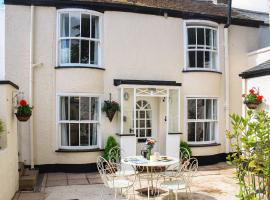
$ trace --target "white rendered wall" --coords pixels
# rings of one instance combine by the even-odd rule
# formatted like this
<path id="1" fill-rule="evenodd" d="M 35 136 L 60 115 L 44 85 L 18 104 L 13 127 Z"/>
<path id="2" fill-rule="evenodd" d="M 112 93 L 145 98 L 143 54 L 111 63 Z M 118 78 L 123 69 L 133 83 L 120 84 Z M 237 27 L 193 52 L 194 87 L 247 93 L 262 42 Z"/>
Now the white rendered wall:
<path id="1" fill-rule="evenodd" d="M 5 19 L 4 21 L 5 16 L 4 7 L 1 7 L 0 5 L 0 80 L 4 80 L 5 78 L 5 67 L 4 63 L 5 65 L 4 54 L 4 42 L 5 40 L 4 41 L 5 36 L 4 38 L 5 28 Z"/>

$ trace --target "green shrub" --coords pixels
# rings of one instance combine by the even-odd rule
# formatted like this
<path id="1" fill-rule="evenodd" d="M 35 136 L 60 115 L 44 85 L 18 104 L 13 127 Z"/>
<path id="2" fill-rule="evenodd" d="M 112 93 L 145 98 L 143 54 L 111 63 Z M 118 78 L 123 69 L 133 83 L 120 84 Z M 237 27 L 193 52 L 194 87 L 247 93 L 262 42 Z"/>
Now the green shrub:
<path id="1" fill-rule="evenodd" d="M 4 130 L 4 125 L 2 121 L 0 119 L 0 134 L 3 134 Z"/>
<path id="2" fill-rule="evenodd" d="M 180 143 L 180 147 L 183 148 L 187 149 L 188 153 L 189 151 L 190 158 L 192 155 L 192 151 L 187 142 L 181 141 Z M 184 151 L 183 153 L 185 153 Z M 181 152 L 181 149 L 180 150 Z"/>
<path id="3" fill-rule="evenodd" d="M 110 150 L 114 147 L 119 146 L 119 145 L 113 136 L 109 136 L 107 140 L 104 152 L 104 158 L 107 160 L 109 160 L 109 154 Z"/>

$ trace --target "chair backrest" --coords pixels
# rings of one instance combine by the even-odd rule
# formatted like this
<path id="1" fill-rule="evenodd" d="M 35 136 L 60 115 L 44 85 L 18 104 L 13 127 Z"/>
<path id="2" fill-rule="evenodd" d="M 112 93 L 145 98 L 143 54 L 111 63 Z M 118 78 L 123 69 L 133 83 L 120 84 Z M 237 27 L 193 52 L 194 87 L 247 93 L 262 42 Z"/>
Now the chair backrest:
<path id="1" fill-rule="evenodd" d="M 111 166 L 108 161 L 104 158 L 100 156 L 97 159 L 97 168 L 101 177 L 102 180 L 105 186 L 109 186 L 108 185 L 109 178 L 108 175 L 113 173 L 112 170 Z"/>
<path id="2" fill-rule="evenodd" d="M 120 165 L 121 161 L 121 157 L 124 157 L 126 155 L 125 151 L 118 146 L 113 147 L 112 149 L 110 149 L 108 157 L 110 163 L 119 163 Z"/>
<path id="3" fill-rule="evenodd" d="M 190 155 L 189 151 L 185 148 L 184 147 L 180 147 L 179 152 L 179 159 L 180 163 L 184 163 L 186 161 L 190 159 Z"/>
<path id="4" fill-rule="evenodd" d="M 190 186 L 192 182 L 192 177 L 194 177 L 198 169 L 198 160 L 195 158 L 191 158 L 187 161 L 186 162 L 187 164 L 183 167 L 182 171 L 184 172 L 183 175 L 183 177 L 185 180 L 186 185 Z"/>

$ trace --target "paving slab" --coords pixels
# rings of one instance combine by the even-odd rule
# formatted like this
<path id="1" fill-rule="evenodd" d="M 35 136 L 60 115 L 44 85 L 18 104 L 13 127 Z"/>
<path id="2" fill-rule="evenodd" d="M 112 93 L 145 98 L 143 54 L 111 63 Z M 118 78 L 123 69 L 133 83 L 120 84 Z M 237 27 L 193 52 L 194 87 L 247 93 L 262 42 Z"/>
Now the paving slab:
<path id="1" fill-rule="evenodd" d="M 85 178 L 83 179 L 74 179 L 68 180 L 68 185 L 89 185 L 89 183 L 87 179 Z"/>
<path id="2" fill-rule="evenodd" d="M 80 174 L 72 173 L 68 173 L 67 176 L 68 179 L 82 179 L 86 178 L 86 174 Z"/>
<path id="3" fill-rule="evenodd" d="M 46 187 L 50 187 L 61 186 L 67 186 L 68 184 L 67 179 L 61 180 L 49 180 L 48 178 L 46 185 Z"/>
<path id="4" fill-rule="evenodd" d="M 48 173 L 48 177 L 47 175 L 48 180 L 62 180 L 67 179 L 67 177 L 66 173 Z"/>

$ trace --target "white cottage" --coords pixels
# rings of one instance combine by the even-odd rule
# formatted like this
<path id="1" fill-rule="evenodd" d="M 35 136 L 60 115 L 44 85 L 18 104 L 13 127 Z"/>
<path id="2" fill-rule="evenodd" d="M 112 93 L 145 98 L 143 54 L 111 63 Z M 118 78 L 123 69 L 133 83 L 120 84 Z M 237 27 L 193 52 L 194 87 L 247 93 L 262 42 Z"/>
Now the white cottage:
<path id="1" fill-rule="evenodd" d="M 229 114 L 233 112 L 241 114 L 242 110 L 241 87 L 241 78 L 237 75 L 247 69 L 247 53 L 261 48 L 260 39 L 268 34 L 267 14 L 251 12 L 233 9 L 231 23 L 227 23 L 227 6 L 218 2 L 189 0 L 156 0 L 117 1 L 107 0 L 73 0 L 69 1 L 49 0 L 16 1 L 5 0 L 6 23 L 5 28 L 6 37 L 5 48 L 5 78 L 19 84 L 21 94 L 19 98 L 26 98 L 35 107 L 30 122 L 18 124 L 19 138 L 19 159 L 27 165 L 38 168 L 42 171 L 94 171 L 97 156 L 102 155 L 107 137 L 113 135 L 129 155 L 140 154 L 147 137 L 154 137 L 158 142 L 154 150 L 163 154 L 177 156 L 179 149 L 180 140 L 187 141 L 201 165 L 223 161 L 230 150 L 224 131 L 230 128 Z M 116 115 L 111 123 L 101 109 L 104 101 L 111 99 L 121 104 L 121 112 Z"/>

